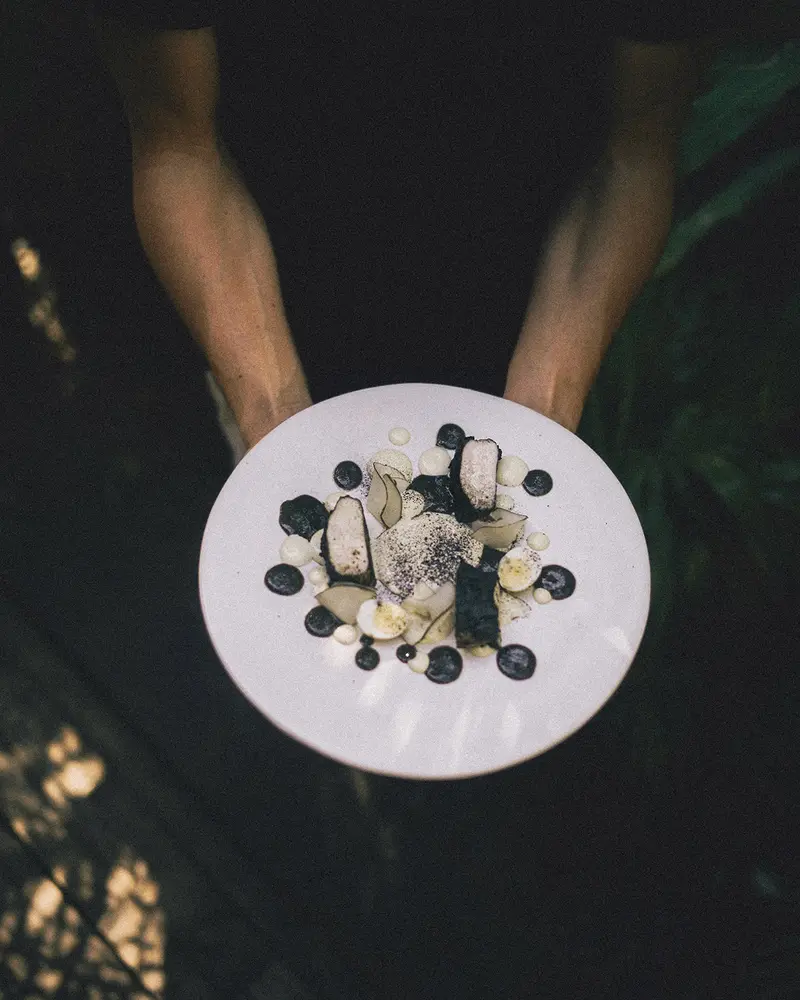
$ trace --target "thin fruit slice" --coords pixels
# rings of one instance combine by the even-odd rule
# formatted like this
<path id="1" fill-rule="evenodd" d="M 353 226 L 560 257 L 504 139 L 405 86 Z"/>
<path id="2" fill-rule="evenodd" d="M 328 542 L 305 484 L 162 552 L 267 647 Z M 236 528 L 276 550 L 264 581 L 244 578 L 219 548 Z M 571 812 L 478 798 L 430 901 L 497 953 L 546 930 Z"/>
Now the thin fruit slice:
<path id="1" fill-rule="evenodd" d="M 473 534 L 475 538 L 491 548 L 503 551 L 513 546 L 520 536 L 524 532 L 527 516 L 511 511 L 495 510 L 488 520 L 481 520 L 472 522 Z"/>
<path id="2" fill-rule="evenodd" d="M 351 625 L 356 625 L 359 609 L 364 602 L 375 599 L 376 593 L 374 589 L 353 583 L 339 582 L 330 586 L 316 595 L 316 599 L 320 605 L 326 608 L 342 622 Z"/>

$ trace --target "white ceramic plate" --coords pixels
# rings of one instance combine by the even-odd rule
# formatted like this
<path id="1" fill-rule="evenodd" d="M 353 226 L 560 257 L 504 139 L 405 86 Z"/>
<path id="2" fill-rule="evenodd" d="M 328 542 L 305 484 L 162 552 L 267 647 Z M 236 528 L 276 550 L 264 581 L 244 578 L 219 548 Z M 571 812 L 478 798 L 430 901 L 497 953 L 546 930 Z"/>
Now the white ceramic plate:
<path id="1" fill-rule="evenodd" d="M 579 729 L 604 705 L 626 674 L 641 640 L 649 609 L 650 575 L 646 543 L 636 512 L 614 474 L 586 444 L 556 423 L 520 405 L 470 390 L 437 385 L 405 384 L 356 391 L 313 406 L 279 426 L 246 455 L 225 484 L 209 516 L 202 544 L 199 572 L 200 595 L 207 628 L 220 659 L 238 687 L 275 726 L 320 753 L 357 768 L 405 778 L 452 779 L 493 772 L 540 754 Z M 281 502 L 305 492 L 322 499 L 337 488 L 331 475 L 337 462 L 350 458 L 363 467 L 378 449 L 389 447 L 388 432 L 398 425 L 411 431 L 411 440 L 403 449 L 413 461 L 435 442 L 437 429 L 445 422 L 459 423 L 470 436 L 495 438 L 505 455 L 520 455 L 530 467 L 549 471 L 555 484 L 547 496 L 532 498 L 521 488 L 498 488 L 514 496 L 517 510 L 528 514 L 527 531 L 541 530 L 551 538 L 542 562 L 563 565 L 574 573 L 578 584 L 572 597 L 533 608 L 530 616 L 503 628 L 503 642 L 520 642 L 532 648 L 538 661 L 533 678 L 516 682 L 501 674 L 493 657 L 481 660 L 465 654 L 463 672 L 455 682 L 439 686 L 401 662 L 393 654 L 398 642 L 376 644 L 382 655 L 378 668 L 366 673 L 353 663 L 357 647 L 309 636 L 302 619 L 315 602 L 308 581 L 298 595 L 282 598 L 264 586 L 265 570 L 277 563 L 284 534 L 277 521 Z M 366 515 L 372 534 L 380 530 L 371 515 Z"/>

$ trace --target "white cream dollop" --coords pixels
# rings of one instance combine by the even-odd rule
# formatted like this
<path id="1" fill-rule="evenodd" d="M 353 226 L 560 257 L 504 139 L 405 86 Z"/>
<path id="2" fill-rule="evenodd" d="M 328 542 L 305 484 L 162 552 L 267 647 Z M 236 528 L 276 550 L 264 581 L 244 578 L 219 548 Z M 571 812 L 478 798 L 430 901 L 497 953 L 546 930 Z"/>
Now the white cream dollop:
<path id="1" fill-rule="evenodd" d="M 294 566 L 299 567 L 303 566 L 312 561 L 314 553 L 310 542 L 301 536 L 296 534 L 290 534 L 283 542 L 280 547 L 280 555 L 281 561 Z"/>
<path id="2" fill-rule="evenodd" d="M 324 529 L 320 529 L 313 534 L 309 540 L 313 553 L 312 559 L 321 565 L 324 565 L 324 560 L 321 554 L 321 546 Z"/>
<path id="3" fill-rule="evenodd" d="M 418 466 L 420 474 L 434 476 L 444 475 L 448 472 L 451 460 L 450 452 L 439 446 L 434 446 L 424 451 L 420 456 L 418 462 Z"/>
<path id="4" fill-rule="evenodd" d="M 507 494 L 497 494 L 495 504 L 495 508 L 504 510 L 513 511 L 515 506 L 515 502 L 514 498 Z"/>
<path id="5" fill-rule="evenodd" d="M 519 456 L 504 456 L 498 461 L 496 479 L 498 484 L 509 487 L 517 487 L 522 483 L 529 470 L 527 465 Z"/>
<path id="6" fill-rule="evenodd" d="M 391 443 L 398 446 L 403 446 L 409 442 L 411 437 L 410 433 L 406 428 L 400 427 L 395 427 L 390 431 L 388 436 Z"/>
<path id="7" fill-rule="evenodd" d="M 418 651 L 412 659 L 408 661 L 408 665 L 413 672 L 418 673 L 424 673 L 427 669 L 429 665 L 429 658 L 428 654 L 422 651 Z"/>
<path id="8" fill-rule="evenodd" d="M 309 581 L 315 585 L 323 584 L 328 585 L 328 575 L 325 569 L 321 566 L 314 566 L 309 573 Z"/>
<path id="9" fill-rule="evenodd" d="M 368 471 L 374 475 L 374 463 L 381 465 L 385 465 L 395 470 L 409 483 L 413 477 L 413 466 L 411 460 L 401 451 L 394 449 L 381 449 L 373 455 L 367 464 Z"/>
<path id="10" fill-rule="evenodd" d="M 542 605 L 549 603 L 552 599 L 552 594 L 546 588 L 535 588 L 533 592 L 533 598 L 536 603 Z"/>
<path id="11" fill-rule="evenodd" d="M 343 645 L 349 645 L 355 642 L 359 638 L 359 633 L 355 626 L 347 624 L 342 624 L 337 627 L 333 633 L 334 640 Z"/>
<path id="12" fill-rule="evenodd" d="M 542 551 L 548 548 L 550 543 L 550 540 L 547 534 L 543 532 L 535 532 L 528 535 L 526 541 L 528 546 L 535 551 Z"/>

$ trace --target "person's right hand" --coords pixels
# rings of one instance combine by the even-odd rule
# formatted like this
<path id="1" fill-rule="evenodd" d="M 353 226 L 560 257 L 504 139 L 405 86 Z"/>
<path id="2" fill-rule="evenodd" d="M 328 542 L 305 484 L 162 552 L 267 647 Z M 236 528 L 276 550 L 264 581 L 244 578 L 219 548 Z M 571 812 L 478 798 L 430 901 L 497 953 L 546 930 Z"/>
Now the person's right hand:
<path id="1" fill-rule="evenodd" d="M 258 397 L 248 400 L 240 415 L 237 416 L 237 423 L 245 445 L 248 451 L 273 429 L 296 413 L 313 404 L 307 388 L 304 383 L 292 387 L 276 402 L 263 397 Z"/>

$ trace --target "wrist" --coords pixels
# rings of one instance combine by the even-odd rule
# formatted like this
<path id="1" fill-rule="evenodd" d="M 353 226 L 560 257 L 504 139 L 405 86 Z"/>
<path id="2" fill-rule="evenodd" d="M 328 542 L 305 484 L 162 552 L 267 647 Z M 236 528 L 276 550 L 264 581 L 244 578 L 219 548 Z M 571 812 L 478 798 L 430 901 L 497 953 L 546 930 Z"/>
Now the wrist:
<path id="1" fill-rule="evenodd" d="M 504 392 L 504 398 L 517 402 L 546 416 L 573 432 L 577 430 L 588 390 L 567 380 L 526 375 L 520 378 L 510 370 Z"/>

